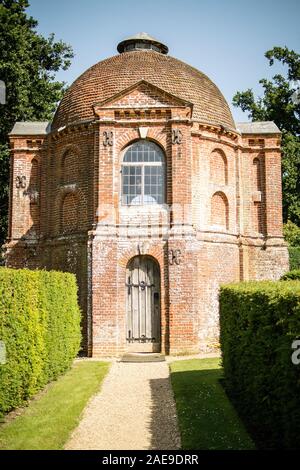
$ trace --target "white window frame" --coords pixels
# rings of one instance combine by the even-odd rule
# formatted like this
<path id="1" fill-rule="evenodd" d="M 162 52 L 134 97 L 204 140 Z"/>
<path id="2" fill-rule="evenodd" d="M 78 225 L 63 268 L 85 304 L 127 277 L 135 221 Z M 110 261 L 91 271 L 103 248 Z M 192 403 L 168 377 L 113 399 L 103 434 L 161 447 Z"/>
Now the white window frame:
<path id="1" fill-rule="evenodd" d="M 120 196 L 121 205 L 125 207 L 155 206 L 161 206 L 165 204 L 166 200 L 166 161 L 165 154 L 161 147 L 157 144 L 149 140 L 145 139 L 139 139 L 126 147 L 122 152 L 121 165 L 121 174 L 120 183 L 121 187 Z M 125 167 L 141 167 L 141 194 L 136 196 L 141 196 L 141 202 L 132 204 L 124 202 L 123 183 L 123 176 L 124 178 L 123 169 Z M 162 186 L 161 190 L 162 198 L 162 203 L 154 202 L 144 202 L 144 197 L 146 196 L 154 197 L 150 195 L 145 195 L 145 167 L 158 167 L 162 168 Z M 129 162 L 124 162 L 124 159 L 127 152 L 131 147 L 140 142 L 146 142 L 154 144 L 160 151 L 162 156 L 162 161 L 150 162 L 143 161 Z M 128 186 L 130 187 L 130 183 Z"/>

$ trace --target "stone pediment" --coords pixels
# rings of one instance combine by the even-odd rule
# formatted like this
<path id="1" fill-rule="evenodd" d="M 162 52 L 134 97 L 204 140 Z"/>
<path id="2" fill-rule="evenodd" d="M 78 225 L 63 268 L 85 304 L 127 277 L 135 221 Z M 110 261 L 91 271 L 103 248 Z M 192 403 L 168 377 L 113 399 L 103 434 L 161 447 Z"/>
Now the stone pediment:
<path id="1" fill-rule="evenodd" d="M 165 91 L 146 81 L 143 80 L 130 87 L 114 95 L 102 102 L 93 104 L 95 109 L 109 109 L 156 108 L 188 107 L 192 108 L 193 104 Z"/>

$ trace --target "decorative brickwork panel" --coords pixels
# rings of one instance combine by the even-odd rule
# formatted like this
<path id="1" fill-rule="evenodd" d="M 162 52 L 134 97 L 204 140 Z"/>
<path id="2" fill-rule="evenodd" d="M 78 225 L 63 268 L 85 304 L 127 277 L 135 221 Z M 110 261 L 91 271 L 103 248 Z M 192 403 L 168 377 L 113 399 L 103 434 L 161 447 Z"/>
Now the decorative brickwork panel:
<path id="1" fill-rule="evenodd" d="M 221 192 L 218 192 L 213 195 L 211 202 L 211 225 L 220 227 L 228 230 L 229 220 L 229 208 L 228 201 L 225 194 Z"/>
<path id="2" fill-rule="evenodd" d="M 64 198 L 62 203 L 61 216 L 61 230 L 63 234 L 67 234 L 76 232 L 78 227 L 78 197 L 74 194 L 67 194 Z"/>
<path id="3" fill-rule="evenodd" d="M 27 236 L 30 238 L 35 238 L 39 235 L 40 227 L 40 218 L 39 195 L 40 182 L 39 179 L 40 178 L 39 171 L 39 162 L 35 158 L 31 160 L 31 166 L 29 182 L 27 193 L 29 200 L 29 212 L 28 231 Z"/>
<path id="4" fill-rule="evenodd" d="M 29 185 L 31 190 L 38 190 L 39 188 L 39 165 L 37 160 L 35 159 L 34 158 L 31 162 L 31 166 L 30 181 Z"/>
<path id="5" fill-rule="evenodd" d="M 104 106 L 110 106 L 123 108 L 134 107 L 161 107 L 173 105 L 177 105 L 179 101 L 166 94 L 157 88 L 149 84 L 145 83 L 141 83 L 135 88 L 116 99 L 114 99 Z"/>
<path id="6" fill-rule="evenodd" d="M 75 183 L 78 179 L 78 167 L 77 154 L 72 150 L 67 150 L 67 152 L 63 155 L 61 169 L 61 179 L 63 184 Z"/>
<path id="7" fill-rule="evenodd" d="M 263 156 L 260 156 L 253 159 L 252 168 L 252 191 L 253 189 L 252 198 L 253 201 L 252 206 L 252 223 L 253 231 L 262 235 L 265 231 L 265 226 L 264 203 L 264 163 Z"/>
<path id="8" fill-rule="evenodd" d="M 218 150 L 216 150 L 212 152 L 210 159 L 210 177 L 211 181 L 215 184 L 222 185 L 227 185 L 228 181 L 228 174 L 227 159 L 225 155 L 222 151 Z"/>
<path id="9" fill-rule="evenodd" d="M 263 176 L 262 167 L 262 162 L 261 158 L 254 158 L 253 162 L 252 171 L 252 177 L 253 191 L 261 191 L 263 186 L 263 182 L 262 180 Z"/>

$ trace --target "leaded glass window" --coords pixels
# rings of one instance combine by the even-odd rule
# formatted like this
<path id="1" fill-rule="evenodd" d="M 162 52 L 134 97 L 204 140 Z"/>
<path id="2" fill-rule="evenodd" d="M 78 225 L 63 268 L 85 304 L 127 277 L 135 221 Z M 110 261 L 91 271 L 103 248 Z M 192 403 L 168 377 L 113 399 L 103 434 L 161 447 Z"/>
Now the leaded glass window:
<path id="1" fill-rule="evenodd" d="M 127 148 L 124 155 L 122 167 L 122 204 L 127 205 L 160 204 L 164 204 L 165 183 L 164 185 L 165 175 L 165 161 L 163 152 L 160 147 L 151 141 L 143 140 L 139 140 Z"/>

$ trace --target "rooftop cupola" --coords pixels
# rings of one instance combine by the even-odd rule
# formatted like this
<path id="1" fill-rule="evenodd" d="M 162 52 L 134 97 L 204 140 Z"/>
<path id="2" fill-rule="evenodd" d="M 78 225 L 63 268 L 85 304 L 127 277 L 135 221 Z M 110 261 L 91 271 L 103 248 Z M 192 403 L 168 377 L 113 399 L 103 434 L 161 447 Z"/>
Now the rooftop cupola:
<path id="1" fill-rule="evenodd" d="M 119 53 L 127 52 L 137 50 L 153 50 L 163 54 L 168 54 L 168 47 L 156 39 L 144 32 L 143 32 L 135 35 L 136 36 L 129 37 L 122 41 L 118 44 L 117 49 Z"/>

